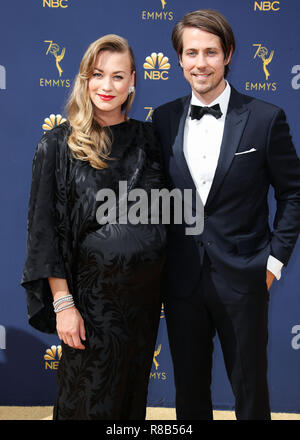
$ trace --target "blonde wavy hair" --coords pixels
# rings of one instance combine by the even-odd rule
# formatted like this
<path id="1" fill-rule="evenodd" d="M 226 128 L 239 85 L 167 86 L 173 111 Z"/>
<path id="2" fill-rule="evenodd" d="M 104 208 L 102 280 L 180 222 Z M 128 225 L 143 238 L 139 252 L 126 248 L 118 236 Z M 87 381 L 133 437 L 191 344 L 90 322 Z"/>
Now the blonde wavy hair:
<path id="1" fill-rule="evenodd" d="M 95 119 L 93 105 L 89 95 L 88 87 L 89 79 L 93 76 L 96 59 L 99 53 L 106 50 L 111 52 L 128 53 L 131 64 L 131 72 L 136 71 L 136 66 L 132 50 L 126 39 L 114 34 L 110 34 L 102 37 L 90 44 L 81 61 L 79 72 L 76 77 L 73 88 L 66 107 L 66 111 L 69 123 L 72 129 L 68 139 L 68 145 L 76 159 L 89 162 L 91 166 L 97 169 L 103 169 L 107 167 L 107 162 L 110 158 L 112 140 L 109 131 L 106 127 L 101 127 Z M 125 120 L 127 120 L 129 111 L 133 103 L 135 92 L 131 92 L 121 108 L 124 113 Z M 136 85 L 136 74 L 134 81 Z"/>

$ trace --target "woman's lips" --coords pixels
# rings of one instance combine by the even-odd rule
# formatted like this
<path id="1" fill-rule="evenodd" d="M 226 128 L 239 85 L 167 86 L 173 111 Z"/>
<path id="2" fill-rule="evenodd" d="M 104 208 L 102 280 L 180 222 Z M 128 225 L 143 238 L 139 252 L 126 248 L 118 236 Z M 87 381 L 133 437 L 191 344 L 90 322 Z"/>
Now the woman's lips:
<path id="1" fill-rule="evenodd" d="M 115 96 L 111 95 L 106 95 L 98 94 L 98 96 L 99 96 L 101 100 L 106 101 L 112 101 L 110 100 L 114 99 Z"/>

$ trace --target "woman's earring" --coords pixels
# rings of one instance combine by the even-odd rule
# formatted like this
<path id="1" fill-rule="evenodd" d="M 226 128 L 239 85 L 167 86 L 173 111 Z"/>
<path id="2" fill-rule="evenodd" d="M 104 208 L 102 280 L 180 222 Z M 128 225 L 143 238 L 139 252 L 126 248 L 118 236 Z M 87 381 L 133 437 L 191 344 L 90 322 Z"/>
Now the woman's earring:
<path id="1" fill-rule="evenodd" d="M 134 86 L 130 86 L 128 92 L 128 94 L 134 93 L 135 91 L 135 87 Z"/>

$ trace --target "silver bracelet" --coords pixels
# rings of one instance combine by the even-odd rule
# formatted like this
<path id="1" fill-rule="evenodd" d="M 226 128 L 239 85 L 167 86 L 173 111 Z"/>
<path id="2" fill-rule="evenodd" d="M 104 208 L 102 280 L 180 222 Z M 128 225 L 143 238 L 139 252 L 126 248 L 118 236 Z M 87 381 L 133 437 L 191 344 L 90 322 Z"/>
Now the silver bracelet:
<path id="1" fill-rule="evenodd" d="M 53 302 L 54 312 L 56 313 L 59 311 L 63 310 L 62 307 L 58 307 L 60 306 L 64 303 L 68 303 L 66 308 L 72 307 L 74 304 L 73 296 L 70 294 L 68 294 L 54 301 Z"/>
<path id="2" fill-rule="evenodd" d="M 55 309 L 54 310 L 55 313 L 59 313 L 59 312 L 69 308 L 71 308 L 76 305 L 74 303 L 73 301 L 72 303 L 65 305 Z"/>
<path id="3" fill-rule="evenodd" d="M 58 300 L 53 301 L 53 306 L 55 307 L 63 302 L 73 300 L 73 296 L 71 294 L 67 294 L 69 295 L 66 295 L 57 299 Z"/>

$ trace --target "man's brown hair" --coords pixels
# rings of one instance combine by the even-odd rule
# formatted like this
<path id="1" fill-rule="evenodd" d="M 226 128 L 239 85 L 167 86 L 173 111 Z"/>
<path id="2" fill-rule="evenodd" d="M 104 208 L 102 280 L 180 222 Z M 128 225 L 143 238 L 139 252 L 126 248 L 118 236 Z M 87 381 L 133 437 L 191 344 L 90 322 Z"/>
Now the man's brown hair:
<path id="1" fill-rule="evenodd" d="M 228 22 L 224 16 L 217 11 L 209 9 L 204 9 L 191 12 L 185 15 L 175 26 L 172 33 L 172 41 L 174 49 L 179 57 L 182 55 L 183 45 L 182 37 L 184 29 L 188 27 L 194 27 L 211 33 L 219 37 L 220 39 L 224 55 L 224 59 L 227 59 L 231 51 L 234 52 L 235 48 L 235 40 L 233 32 Z M 224 76 L 226 77 L 229 71 L 229 64 L 225 66 L 225 71 Z"/>

